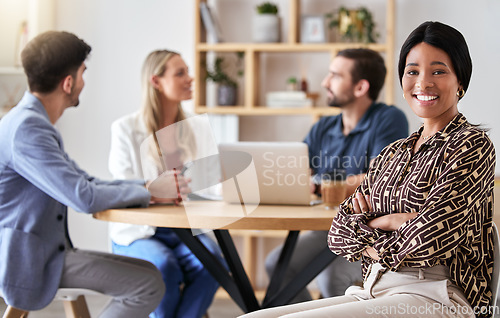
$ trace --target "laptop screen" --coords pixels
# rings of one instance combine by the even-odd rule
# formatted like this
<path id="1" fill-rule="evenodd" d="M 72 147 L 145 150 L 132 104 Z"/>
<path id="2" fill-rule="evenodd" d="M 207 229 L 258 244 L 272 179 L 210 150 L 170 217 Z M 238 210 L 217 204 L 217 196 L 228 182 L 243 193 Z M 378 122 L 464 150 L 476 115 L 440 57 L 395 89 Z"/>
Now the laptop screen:
<path id="1" fill-rule="evenodd" d="M 221 168 L 224 181 L 233 177 L 238 186 L 234 187 L 232 182 L 224 182 L 222 188 L 224 201 L 232 203 L 242 203 L 261 204 L 309 205 L 311 200 L 310 187 L 310 177 L 308 151 L 307 144 L 300 142 L 239 142 L 235 143 L 225 143 L 219 145 L 219 152 L 221 156 Z M 250 174 L 247 168 L 248 161 L 239 159 L 235 152 L 242 152 L 250 155 L 256 172 Z M 238 175 L 238 171 L 243 172 Z"/>

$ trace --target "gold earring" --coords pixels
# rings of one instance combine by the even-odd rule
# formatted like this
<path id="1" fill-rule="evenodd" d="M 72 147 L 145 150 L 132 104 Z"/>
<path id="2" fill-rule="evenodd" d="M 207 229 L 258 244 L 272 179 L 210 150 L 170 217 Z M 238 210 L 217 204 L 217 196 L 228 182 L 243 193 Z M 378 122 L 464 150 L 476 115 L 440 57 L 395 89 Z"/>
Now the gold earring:
<path id="1" fill-rule="evenodd" d="M 465 94 L 465 90 L 462 88 L 461 88 L 457 91 L 456 95 L 460 98 L 462 98 Z"/>
<path id="2" fill-rule="evenodd" d="M 405 100 L 405 94 L 403 93 L 402 95 Z"/>

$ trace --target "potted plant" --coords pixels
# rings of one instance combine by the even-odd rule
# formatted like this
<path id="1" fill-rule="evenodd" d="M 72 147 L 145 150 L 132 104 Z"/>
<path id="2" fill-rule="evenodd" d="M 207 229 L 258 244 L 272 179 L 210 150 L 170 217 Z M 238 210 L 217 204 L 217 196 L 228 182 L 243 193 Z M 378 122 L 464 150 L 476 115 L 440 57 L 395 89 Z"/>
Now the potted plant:
<path id="1" fill-rule="evenodd" d="M 292 91 L 296 91 L 297 89 L 297 78 L 293 76 L 292 76 L 287 79 L 286 86 L 287 90 Z"/>
<path id="2" fill-rule="evenodd" d="M 256 42 L 280 42 L 280 19 L 278 15 L 278 7 L 274 4 L 270 2 L 264 2 L 256 7 L 257 14 L 253 17 L 253 40 Z"/>
<path id="3" fill-rule="evenodd" d="M 333 12 L 326 14 L 326 18 L 330 20 L 328 25 L 330 29 L 337 28 L 341 36 L 344 41 L 355 42 L 375 43 L 379 34 L 374 33 L 375 24 L 371 12 L 365 7 L 361 7 L 357 9 L 348 9 L 344 7 L 341 7 L 337 12 Z"/>
<path id="4" fill-rule="evenodd" d="M 235 79 L 234 79 L 223 69 L 224 57 L 217 57 L 215 61 L 213 71 L 206 69 L 206 77 L 205 79 L 213 82 L 218 84 L 217 91 L 217 103 L 221 106 L 236 105 L 237 101 L 237 89 L 238 85 Z M 242 52 L 237 52 L 238 59 L 237 63 L 240 64 L 244 53 Z M 240 76 L 244 73 L 240 70 L 238 70 L 236 75 Z"/>

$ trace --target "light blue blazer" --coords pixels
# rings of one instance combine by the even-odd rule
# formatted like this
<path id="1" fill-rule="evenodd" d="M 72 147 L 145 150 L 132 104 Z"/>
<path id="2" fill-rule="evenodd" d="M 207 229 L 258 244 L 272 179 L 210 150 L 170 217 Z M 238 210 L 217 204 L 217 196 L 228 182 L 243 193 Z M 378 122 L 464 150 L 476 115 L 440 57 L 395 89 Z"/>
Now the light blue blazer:
<path id="1" fill-rule="evenodd" d="M 59 287 L 65 255 L 67 210 L 67 205 L 80 212 L 91 213 L 114 207 L 147 206 L 151 194 L 143 187 L 144 181 L 118 181 L 108 182 L 99 180 L 90 176 L 82 170 L 65 153 L 61 136 L 49 120 L 48 115 L 40 101 L 27 91 L 20 103 L 0 120 L 0 292 L 8 304 L 20 309 L 31 310 L 41 309 L 50 303 Z"/>

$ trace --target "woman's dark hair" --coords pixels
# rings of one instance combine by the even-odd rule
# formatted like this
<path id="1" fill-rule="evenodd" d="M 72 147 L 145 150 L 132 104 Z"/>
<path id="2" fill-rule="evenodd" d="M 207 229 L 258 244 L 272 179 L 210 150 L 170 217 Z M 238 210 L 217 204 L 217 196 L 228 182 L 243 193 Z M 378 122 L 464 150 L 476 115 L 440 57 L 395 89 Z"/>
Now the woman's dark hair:
<path id="1" fill-rule="evenodd" d="M 368 94 L 373 101 L 377 100 L 379 94 L 384 84 L 386 73 L 386 69 L 383 58 L 377 52 L 370 49 L 365 49 L 362 48 L 358 49 L 346 49 L 341 51 L 336 55 L 354 60 L 354 65 L 351 74 L 353 83 L 356 83 L 365 78 L 369 82 L 370 86 Z"/>
<path id="2" fill-rule="evenodd" d="M 91 50 L 91 47 L 73 34 L 67 32 L 49 31 L 39 35 L 29 42 L 21 53 L 23 67 L 27 76 L 30 91 L 35 92 L 46 93 L 51 92 L 55 89 L 62 79 L 69 75 L 75 76 L 78 69 L 86 59 Z"/>
<path id="3" fill-rule="evenodd" d="M 400 53 L 398 67 L 400 83 L 402 83 L 402 79 L 404 72 L 407 56 L 413 47 L 423 42 L 440 49 L 447 53 L 450 58 L 458 80 L 466 92 L 469 85 L 472 72 L 472 63 L 467 44 L 464 37 L 459 31 L 452 27 L 439 22 L 435 22 L 427 21 L 418 26 L 408 37 L 402 46 Z"/>

